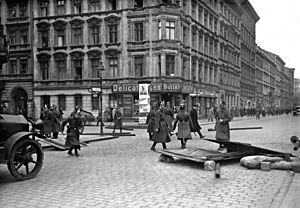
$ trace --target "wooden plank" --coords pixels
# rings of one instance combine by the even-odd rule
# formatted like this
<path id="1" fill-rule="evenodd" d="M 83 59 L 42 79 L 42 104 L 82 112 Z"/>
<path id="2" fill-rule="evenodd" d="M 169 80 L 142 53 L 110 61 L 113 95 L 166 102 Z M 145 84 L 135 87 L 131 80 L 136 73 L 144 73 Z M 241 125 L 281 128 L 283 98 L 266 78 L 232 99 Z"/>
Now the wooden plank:
<path id="1" fill-rule="evenodd" d="M 263 127 L 237 127 L 235 128 L 231 128 L 228 130 L 250 130 L 259 129 L 263 129 Z M 213 128 L 209 128 L 208 131 L 215 131 L 215 129 Z"/>
<path id="2" fill-rule="evenodd" d="M 43 138 L 39 138 L 37 139 L 43 142 L 45 142 L 45 143 L 50 145 L 61 150 L 67 150 L 68 148 L 68 147 L 58 142 L 53 141 L 53 140 Z"/>

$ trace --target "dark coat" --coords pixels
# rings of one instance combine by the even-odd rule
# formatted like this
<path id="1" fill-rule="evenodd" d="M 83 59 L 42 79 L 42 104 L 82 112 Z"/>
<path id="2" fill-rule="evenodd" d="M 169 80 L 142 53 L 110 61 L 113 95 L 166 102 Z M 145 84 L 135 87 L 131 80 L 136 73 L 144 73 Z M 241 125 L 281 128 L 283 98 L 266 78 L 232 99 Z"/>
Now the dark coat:
<path id="1" fill-rule="evenodd" d="M 42 117 L 44 119 L 41 119 L 45 122 L 43 122 L 44 130 L 45 134 L 51 134 L 52 130 L 53 121 L 52 121 L 51 117 L 51 113 L 49 109 L 44 109 Z"/>
<path id="2" fill-rule="evenodd" d="M 114 128 L 122 128 L 122 113 L 118 110 L 116 110 L 114 116 Z"/>
<path id="3" fill-rule="evenodd" d="M 229 123 L 232 119 L 232 118 L 229 112 L 226 108 L 222 108 L 222 109 L 216 112 L 216 122 L 215 127 L 216 133 L 215 138 L 218 140 L 226 141 L 230 141 L 230 136 Z M 221 123 L 220 119 L 224 120 Z"/>
<path id="4" fill-rule="evenodd" d="M 165 117 L 168 127 L 170 130 L 170 132 L 172 128 L 172 124 L 174 115 L 172 108 L 168 107 L 164 107 L 163 110 L 164 113 L 166 118 Z"/>
<path id="5" fill-rule="evenodd" d="M 69 123 L 67 131 L 67 136 L 65 144 L 65 146 L 71 147 L 80 148 L 79 137 L 82 132 L 84 127 L 84 123 L 80 115 L 79 116 L 73 115 L 69 117 L 69 118 L 62 122 L 61 127 L 63 133 L 64 129 L 64 126 Z"/>
<path id="6" fill-rule="evenodd" d="M 155 129 L 154 130 L 155 116 L 155 112 L 156 112 L 155 110 L 151 110 L 147 116 L 146 122 L 147 126 L 147 132 L 149 133 L 153 133 Z"/>
<path id="7" fill-rule="evenodd" d="M 179 110 L 178 114 L 177 114 L 173 127 L 174 131 L 178 122 L 178 130 L 177 135 L 178 139 L 192 139 L 191 131 L 191 127 L 193 130 L 193 123 L 189 114 L 183 110 Z"/>
<path id="8" fill-rule="evenodd" d="M 190 116 L 193 124 L 193 129 L 191 129 L 191 132 L 196 132 L 202 129 L 199 124 L 198 121 L 198 114 L 196 110 L 194 109 L 193 108 L 190 112 Z"/>
<path id="9" fill-rule="evenodd" d="M 55 110 L 52 110 L 50 114 L 50 115 L 52 122 L 52 132 L 59 132 L 60 130 L 61 114 L 60 115 L 59 111 Z"/>
<path id="10" fill-rule="evenodd" d="M 154 128 L 155 130 L 157 129 L 158 131 L 154 131 L 154 133 L 150 140 L 157 143 L 166 143 L 171 141 L 168 133 L 169 133 L 170 130 L 169 129 L 166 122 L 164 113 L 163 113 L 159 110 L 154 113 Z"/>

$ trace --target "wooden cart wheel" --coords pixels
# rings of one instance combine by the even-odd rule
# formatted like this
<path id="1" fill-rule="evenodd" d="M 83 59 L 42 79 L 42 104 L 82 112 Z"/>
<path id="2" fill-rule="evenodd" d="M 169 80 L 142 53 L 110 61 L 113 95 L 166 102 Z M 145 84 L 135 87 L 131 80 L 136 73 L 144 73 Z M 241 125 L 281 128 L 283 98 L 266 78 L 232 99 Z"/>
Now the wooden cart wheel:
<path id="1" fill-rule="evenodd" d="M 12 176 L 19 180 L 24 180 L 29 179 L 35 177 L 42 167 L 43 164 L 44 154 L 40 144 L 36 141 L 32 139 L 26 138 L 17 142 L 13 147 L 10 153 L 10 154 L 7 165 L 10 172 Z"/>

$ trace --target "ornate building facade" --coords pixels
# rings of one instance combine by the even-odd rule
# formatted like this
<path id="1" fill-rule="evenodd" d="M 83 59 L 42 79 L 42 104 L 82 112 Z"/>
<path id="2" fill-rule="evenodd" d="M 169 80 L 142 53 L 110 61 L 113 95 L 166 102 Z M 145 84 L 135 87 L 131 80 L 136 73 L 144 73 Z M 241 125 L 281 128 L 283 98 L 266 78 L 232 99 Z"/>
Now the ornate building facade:
<path id="1" fill-rule="evenodd" d="M 8 63 L 3 65 L 0 76 L 2 85 L 1 100 L 9 105 L 11 111 L 16 112 L 20 109 L 25 110 L 28 115 L 34 114 L 37 118 L 43 105 L 55 104 L 67 114 L 71 112 L 76 104 L 97 116 L 100 96 L 90 93 L 91 88 L 98 88 L 102 79 L 103 110 L 118 104 L 126 118 L 138 117 L 138 84 L 142 82 L 150 83 L 150 101 L 169 101 L 175 108 L 184 99 L 189 110 L 193 104 L 200 104 L 200 114 L 206 116 L 209 108 L 218 105 L 220 100 L 225 100 L 229 108 L 251 106 L 259 100 L 255 98 L 255 24 L 259 18 L 249 2 L 245 0 L 17 0 L 3 0 L 1 6 L 1 19 L 9 44 Z M 100 62 L 104 64 L 104 71 L 99 70 Z M 268 90 L 274 85 L 270 84 Z"/>
<path id="2" fill-rule="evenodd" d="M 31 28 L 32 24 L 31 1 L 24 1 L 11 0 L 7 1 L 3 1 L 0 5 L 1 23 L 4 27 L 4 31 L 9 47 L 7 58 L 7 63 L 3 64 L 0 73 L 1 91 L 0 89 L 2 103 L 7 106 L 9 111 L 15 113 L 22 113 L 25 115 L 32 115 L 33 105 L 33 62 L 32 49 L 33 45 L 32 43 L 34 35 Z"/>
<path id="3" fill-rule="evenodd" d="M 257 101 L 255 97 L 256 93 L 255 78 L 255 64 L 256 42 L 256 23 L 259 19 L 259 17 L 251 5 L 248 0 L 240 0 L 243 11 L 242 19 L 241 24 L 241 75 L 240 82 L 241 100 L 240 100 L 242 108 L 251 108 L 256 107 Z"/>

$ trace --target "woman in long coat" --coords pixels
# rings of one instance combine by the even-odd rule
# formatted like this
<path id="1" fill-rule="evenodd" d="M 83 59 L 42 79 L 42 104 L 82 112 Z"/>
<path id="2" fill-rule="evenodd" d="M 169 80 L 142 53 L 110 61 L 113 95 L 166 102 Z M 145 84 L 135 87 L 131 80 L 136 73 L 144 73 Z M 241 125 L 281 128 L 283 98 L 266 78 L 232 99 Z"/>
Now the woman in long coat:
<path id="1" fill-rule="evenodd" d="M 216 134 L 215 136 L 216 140 L 223 141 L 230 141 L 230 136 L 229 123 L 232 119 L 232 118 L 229 112 L 226 107 L 226 103 L 223 101 L 220 105 L 220 111 L 219 109 L 216 113 L 216 122 L 215 126 Z M 219 150 L 221 150 L 222 151 L 224 149 L 224 145 L 220 145 Z"/>
<path id="2" fill-rule="evenodd" d="M 193 123 L 190 116 L 186 111 L 185 113 L 185 106 L 184 104 L 180 104 L 179 110 L 177 115 L 173 126 L 173 129 L 174 131 L 178 122 L 178 128 L 177 137 L 181 142 L 181 146 L 184 150 L 186 147 L 187 140 L 188 140 L 192 139 L 191 131 L 194 127 L 193 128 Z"/>
<path id="3" fill-rule="evenodd" d="M 153 135 L 150 140 L 153 141 L 153 146 L 152 144 L 151 150 L 155 151 L 155 147 L 157 143 L 162 143 L 163 149 L 166 149 L 166 143 L 170 142 L 169 131 L 170 131 L 167 124 L 164 113 L 163 114 L 162 109 L 160 109 L 155 111 L 154 112 L 154 131 Z"/>

